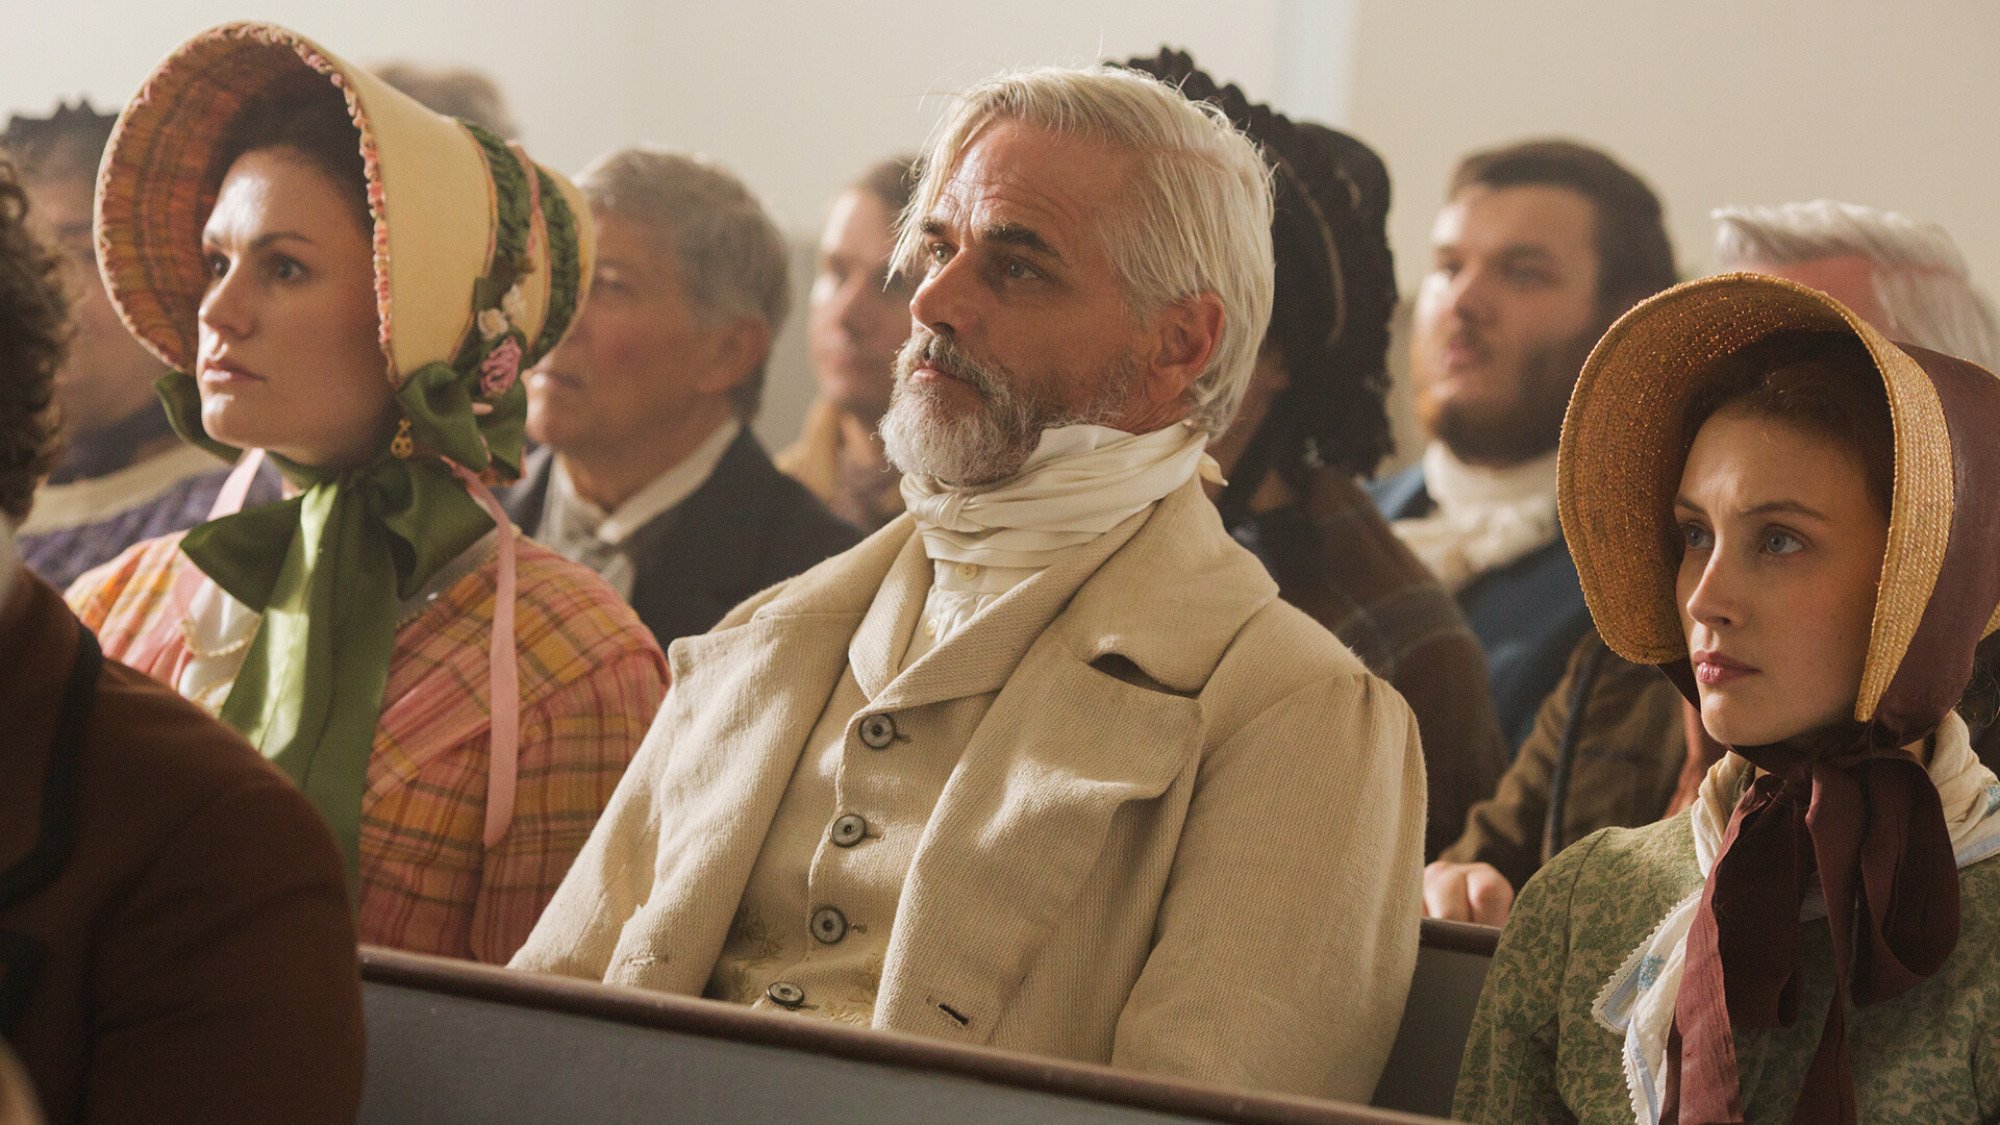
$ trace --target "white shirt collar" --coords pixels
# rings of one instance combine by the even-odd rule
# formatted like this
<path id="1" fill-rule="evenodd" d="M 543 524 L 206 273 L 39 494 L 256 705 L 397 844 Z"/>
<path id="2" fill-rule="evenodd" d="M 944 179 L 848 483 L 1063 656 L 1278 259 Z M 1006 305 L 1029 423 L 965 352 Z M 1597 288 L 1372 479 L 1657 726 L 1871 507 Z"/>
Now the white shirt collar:
<path id="1" fill-rule="evenodd" d="M 603 545 L 616 547 L 649 523 L 689 497 L 707 481 L 742 429 L 742 423 L 733 417 L 719 427 L 684 459 L 655 478 L 609 513 L 578 494 L 560 456 L 555 457 L 543 525 L 548 526 L 566 522 L 562 517 L 573 513 L 579 523 L 595 527 L 594 537 Z"/>

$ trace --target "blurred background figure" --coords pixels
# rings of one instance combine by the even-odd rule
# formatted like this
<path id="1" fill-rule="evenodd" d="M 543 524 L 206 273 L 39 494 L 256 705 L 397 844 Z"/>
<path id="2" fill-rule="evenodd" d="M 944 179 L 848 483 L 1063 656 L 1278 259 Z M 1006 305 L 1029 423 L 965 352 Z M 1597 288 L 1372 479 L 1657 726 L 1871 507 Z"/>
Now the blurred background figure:
<path id="1" fill-rule="evenodd" d="M 875 164 L 835 199 L 820 241 L 809 302 L 809 352 L 819 392 L 798 440 L 775 457 L 778 467 L 804 484 L 835 514 L 865 531 L 872 531 L 903 511 L 899 473 L 887 462 L 876 427 L 889 405 L 896 355 L 911 331 L 910 301 L 915 281 L 891 267 L 897 221 L 912 194 L 914 157 L 898 156 Z"/>
<path id="2" fill-rule="evenodd" d="M 466 67 L 431 65 L 405 59 L 386 61 L 372 70 L 385 82 L 435 112 L 469 121 L 511 141 L 519 139 L 519 130 L 497 82 L 484 72 Z"/>
<path id="3" fill-rule="evenodd" d="M 28 566 L 57 589 L 140 540 L 185 529 L 206 519 L 228 471 L 209 454 L 179 441 L 152 386 L 165 367 L 122 326 L 98 276 L 92 230 L 93 196 L 98 165 L 116 119 L 82 101 L 60 106 L 49 117 L 13 116 L 0 137 L 0 148 L 17 163 L 37 229 L 62 257 L 61 279 L 70 300 L 74 334 L 54 385 L 65 448 L 20 535 L 20 551 Z M 277 499 L 276 474 L 264 474 L 253 488 L 252 503 Z"/>
<path id="4" fill-rule="evenodd" d="M 1785 278 L 1828 292 L 1890 337 L 1967 359 L 1991 371 L 2000 371 L 2000 317 L 1991 298 L 1971 281 L 1966 259 L 1944 227 L 1894 212 L 1824 199 L 1771 206 L 1731 206 L 1714 211 L 1718 271 L 1747 270 Z"/>
<path id="5" fill-rule="evenodd" d="M 237 735 L 162 684 L 109 660 L 51 587 L 20 564 L 14 532 L 53 456 L 52 383 L 64 359 L 66 264 L 34 242 L 23 223 L 26 199 L 7 160 L 0 159 L 0 588 L 0 650 L 10 654 L 0 685 L 0 1044 L 0 1123 L 36 1122 L 35 1101 L 53 1122 L 194 1121 L 352 1123 L 362 1089 L 362 1018 L 353 915 L 340 853 L 311 803 Z"/>
<path id="6" fill-rule="evenodd" d="M 544 446 L 531 456 L 507 506 L 519 525 L 560 553 L 597 571 L 630 603 L 663 647 L 678 637 L 706 631 L 744 597 L 807 569 L 858 541 L 856 530 L 832 516 L 804 487 L 778 471 L 749 427 L 760 403 L 770 347 L 789 310 L 787 259 L 782 236 L 748 188 L 729 171 L 695 155 L 654 148 L 630 148 L 609 154 L 586 168 L 577 181 L 600 231 L 595 278 L 570 336 L 528 375 L 528 434 Z"/>
<path id="7" fill-rule="evenodd" d="M 1570 844 L 1604 827 L 1637 827 L 1678 812 L 1694 800 L 1700 780 L 1723 749 L 1701 729 L 1678 691 L 1651 666 L 1634 664 L 1610 652 L 1593 629 L 1575 648 L 1563 679 L 1541 705 L 1532 733 L 1490 800 L 1476 805 L 1457 840 L 1425 871 L 1427 912 L 1435 916 L 1502 925 L 1515 893 L 1540 866 Z M 1938 225 L 1853 204 L 1821 201 L 1716 209 L 1716 260 L 1720 270 L 1766 273 L 1820 288 L 1896 339 L 1967 358 L 1989 368 L 2000 359 L 2000 328 L 1991 299 L 1972 282 L 1953 238 Z M 1991 724 L 2000 687 L 2000 641 L 1982 643 L 1971 688 L 1959 708 L 1973 728 L 1975 751 L 1990 765 L 2000 765 L 2000 732 Z"/>
<path id="8" fill-rule="evenodd" d="M 0 1040 L 0 1125 L 44 1125 L 45 1120 L 40 1111 L 36 1094 L 31 1081 L 12 1050 L 8 1048 L 4 1040 Z"/>
<path id="9" fill-rule="evenodd" d="M 1164 50 L 1156 57 L 1124 64 L 1161 78 L 1190 97 L 1214 103 L 1261 148 L 1274 171 L 1275 290 L 1271 322 L 1241 407 L 1229 430 L 1209 447 L 1229 481 L 1215 496 L 1233 537 L 1257 554 L 1278 583 L 1281 596 L 1313 616 L 1402 694 L 1418 718 L 1428 781 L 1427 858 L 1452 841 L 1472 803 L 1490 795 L 1509 758 L 1490 699 L 1481 649 L 1450 595 L 1390 529 L 1356 479 L 1371 475 L 1389 450 L 1386 355 L 1397 292 L 1385 227 L 1391 183 L 1379 156 L 1357 139 L 1314 123 L 1293 121 L 1199 71 L 1188 54 Z"/>
<path id="10" fill-rule="evenodd" d="M 1571 386 L 1592 346 L 1618 314 L 1677 280 L 1660 201 L 1641 178 L 1602 151 L 1566 140 L 1535 140 L 1473 154 L 1459 164 L 1432 229 L 1432 263 L 1417 293 L 1410 357 L 1421 419 L 1431 439 L 1420 463 L 1373 486 L 1375 500 L 1401 537 L 1452 592 L 1483 647 L 1502 730 L 1513 747 L 1525 741 L 1540 703 L 1561 676 L 1568 655 L 1590 624 L 1577 574 L 1556 522 L 1556 447 Z"/>

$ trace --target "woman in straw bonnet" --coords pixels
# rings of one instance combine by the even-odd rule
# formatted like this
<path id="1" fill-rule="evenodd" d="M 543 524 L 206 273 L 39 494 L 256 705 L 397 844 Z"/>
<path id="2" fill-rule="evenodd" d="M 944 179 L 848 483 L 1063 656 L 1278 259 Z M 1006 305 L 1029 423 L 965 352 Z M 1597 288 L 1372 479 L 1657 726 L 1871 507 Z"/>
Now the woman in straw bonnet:
<path id="1" fill-rule="evenodd" d="M 288 500 L 217 517 L 182 536 L 149 541 L 77 581 L 69 598 L 110 655 L 171 684 L 233 725 L 298 782 L 332 825 L 355 873 L 362 941 L 501 962 L 521 943 L 591 828 L 664 694 L 665 662 L 641 623 L 595 575 L 514 534 L 487 487 L 519 475 L 525 394 L 518 375 L 561 338 L 582 298 L 592 251 L 588 212 L 569 183 L 483 130 L 434 113 L 300 36 L 272 25 L 232 24 L 196 36 L 161 63 L 123 112 L 101 171 L 97 221 L 101 272 L 127 326 L 171 367 L 159 388 L 181 436 L 226 458 L 264 449 L 295 488 Z M 244 483 L 259 454 L 238 465 Z"/>
<path id="2" fill-rule="evenodd" d="M 1992 628 L 2000 595 L 2000 524 L 1989 512 L 2000 478 L 2000 382 L 1973 364 L 1888 340 L 1824 294 L 1772 278 L 1734 274 L 1686 284 L 1640 305 L 1614 325 L 1584 366 L 1570 406 L 1560 449 L 1561 515 L 1599 632 L 1621 657 L 1659 666 L 1699 708 L 1703 725 L 1732 751 L 1710 770 L 1689 813 L 1638 830 L 1603 830 L 1568 849 L 1527 884 L 1508 924 L 1474 1023 L 1458 1091 L 1458 1116 L 1479 1121 L 1853 1122 L 1994 1120 L 2000 1113 L 2000 869 L 2000 782 L 1973 757 L 1966 721 L 1952 709 L 1969 684 L 1974 646 Z"/>

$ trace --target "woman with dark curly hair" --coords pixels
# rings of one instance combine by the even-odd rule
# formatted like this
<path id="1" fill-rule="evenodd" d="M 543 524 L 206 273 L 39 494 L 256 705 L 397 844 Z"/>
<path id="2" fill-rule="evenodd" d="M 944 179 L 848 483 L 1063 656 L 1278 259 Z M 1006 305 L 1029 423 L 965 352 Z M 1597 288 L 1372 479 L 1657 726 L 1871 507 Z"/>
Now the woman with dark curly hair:
<path id="1" fill-rule="evenodd" d="M 236 734 L 154 680 L 102 657 L 94 637 L 16 556 L 14 530 L 53 459 L 51 389 L 67 332 L 55 260 L 25 230 L 26 198 L 6 160 L 0 158 L 0 650 L 14 655 L 0 688 L 0 1038 L 13 1048 L 49 1121 L 352 1122 L 361 1095 L 362 1027 L 353 924 L 339 853 L 313 806 Z"/>
<path id="2" fill-rule="evenodd" d="M 57 460 L 56 421 L 52 410 L 54 374 L 62 360 L 67 333 L 67 305 L 58 282 L 59 260 L 36 241 L 26 227 L 27 198 L 11 164 L 0 163 L 0 285 L 0 397 L 0 514 L 17 524 L 28 516 L 34 490 Z"/>
<path id="3" fill-rule="evenodd" d="M 437 114 L 284 28 L 234 23 L 197 36 L 162 63 L 124 112 L 107 154 L 98 203 L 101 269 L 125 323 L 172 368 L 160 389 L 181 436 L 224 457 L 264 449 L 297 493 L 140 546 L 79 580 L 69 595 L 113 656 L 162 679 L 239 730 L 298 782 L 328 818 L 355 874 L 362 940 L 417 951 L 503 962 L 523 940 L 592 827 L 664 695 L 665 662 L 643 624 L 597 575 L 515 535 L 487 484 L 519 477 L 526 396 L 518 375 L 562 339 L 581 300 L 595 250 L 587 210 L 571 185 L 480 128 Z"/>
<path id="4" fill-rule="evenodd" d="M 1163 50 L 1159 56 L 1125 63 L 1216 105 L 1263 150 L 1275 174 L 1274 250 L 1276 287 L 1270 327 L 1237 418 L 1210 448 L 1230 482 L 1214 497 L 1233 536 L 1258 555 L 1279 585 L 1281 598 L 1309 613 L 1403 695 L 1418 719 L 1428 773 L 1426 859 L 1451 843 L 1471 806 L 1491 794 L 1510 757 L 1490 694 L 1471 687 L 1488 682 L 1484 655 L 1451 596 L 1391 530 L 1357 480 L 1373 473 L 1392 445 L 1386 412 L 1388 325 L 1398 298 L 1385 223 L 1390 201 L 1389 176 L 1378 155 L 1357 139 L 1311 122 L 1294 121 L 1246 98 L 1235 85 L 1220 86 L 1184 53 Z"/>

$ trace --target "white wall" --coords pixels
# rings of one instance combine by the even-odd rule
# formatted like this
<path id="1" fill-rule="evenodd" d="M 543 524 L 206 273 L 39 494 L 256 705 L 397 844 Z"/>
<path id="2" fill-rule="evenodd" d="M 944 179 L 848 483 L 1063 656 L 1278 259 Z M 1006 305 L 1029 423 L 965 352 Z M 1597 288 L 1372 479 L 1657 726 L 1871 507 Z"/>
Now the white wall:
<path id="1" fill-rule="evenodd" d="M 531 152 L 572 171 L 603 150 L 645 139 L 696 148 L 732 165 L 764 195 L 805 256 L 829 195 L 873 158 L 918 145 L 952 89 L 1004 67 L 1149 53 L 1164 41 L 1188 47 L 1211 72 L 1287 109 L 1349 128 L 1385 156 L 1398 193 L 1390 231 L 1407 294 L 1427 258 L 1427 230 L 1450 166 L 1465 151 L 1526 135 L 1563 133 L 1605 145 L 1645 174 L 1664 197 L 1685 273 L 1707 268 L 1712 206 L 1829 196 L 1906 211 L 1947 225 L 1988 287 L 2000 285 L 2000 214 L 1989 202 L 2000 179 L 2000 110 L 1991 76 L 2000 61 L 2000 2 L 1943 0 L 1892 6 L 1873 0 L 1680 0 L 1675 4 L 1558 0 L 1027 0 L 977 5 L 940 0 L 709 2 L 646 0 L 394 0 L 94 0 L 14 15 L 0 57 L 0 109 L 44 110 L 56 97 L 88 92 L 104 104 L 120 103 L 166 50 L 201 27 L 230 18 L 264 18 L 294 26 L 356 61 L 402 56 L 483 66 L 506 86 Z M 773 442 L 790 436 L 810 394 L 796 316 L 780 347 L 761 431 Z"/>
<path id="2" fill-rule="evenodd" d="M 2000 214 L 1992 205 L 2000 174 L 2000 107 L 1994 75 L 2000 62 L 2000 5 L 1987 0 L 1940 0 L 1895 6 L 1871 0 L 1812 1 L 1677 0 L 1674 4 L 1609 4 L 1584 0 L 1540 0 L 1531 5 L 1403 0 L 1363 6 L 1357 31 L 1353 127 L 1383 153 L 1397 177 L 1400 202 L 1392 221 L 1406 281 L 1421 264 L 1426 230 L 1454 160 L 1468 150 L 1528 135 L 1567 134 L 1605 146 L 1647 177 L 1665 200 L 1685 274 L 1707 269 L 1712 230 L 1707 214 L 1715 206 L 1832 197 L 1929 218 L 1951 229 L 1989 289 L 2000 282 Z"/>
<path id="3" fill-rule="evenodd" d="M 1989 292 L 2000 286 L 2000 214 L 1993 202 L 2000 179 L 2000 105 L 1993 76 L 2000 61 L 2000 5 L 1987 0 L 1942 0 L 1892 5 L 1873 0 L 1677 0 L 1673 3 L 1604 3 L 1599 0 L 1536 0 L 1533 4 L 1401 0 L 1362 4 L 1355 30 L 1351 128 L 1383 154 L 1396 180 L 1391 232 L 1406 296 L 1428 260 L 1428 230 L 1453 163 L 1467 151 L 1526 136 L 1564 134 L 1606 147 L 1647 178 L 1664 200 L 1684 276 L 1711 269 L 1712 208 L 1731 203 L 1768 203 L 1828 197 L 1899 211 L 1941 223 L 1954 235 Z"/>
<path id="4" fill-rule="evenodd" d="M 504 85 L 530 151 L 553 166 L 573 171 L 606 150 L 643 140 L 702 150 L 729 165 L 762 193 L 806 257 L 829 197 L 873 159 L 919 145 L 951 91 L 1003 68 L 1153 53 L 1163 41 L 1186 47 L 1215 72 L 1262 92 L 1278 86 L 1280 22 L 1300 28 L 1293 45 L 1344 41 L 1344 26 L 1315 0 L 1112 0 L 1012 0 L 1004 4 L 888 2 L 694 2 L 690 0 L 488 0 L 478 3 L 421 0 L 121 0 L 64 5 L 35 2 L 33 17 L 10 19 L 0 62 L 0 109 L 44 112 L 56 97 L 88 93 L 104 108 L 119 105 L 177 42 L 210 25 L 232 19 L 262 19 L 293 27 L 357 63 L 397 56 L 483 67 Z M 802 344 L 803 276 L 796 315 L 779 346 L 759 430 L 773 443 L 794 435 L 811 393 Z M 1338 99 L 1349 86 L 1344 77 L 1314 71 L 1297 83 L 1299 99 Z"/>

